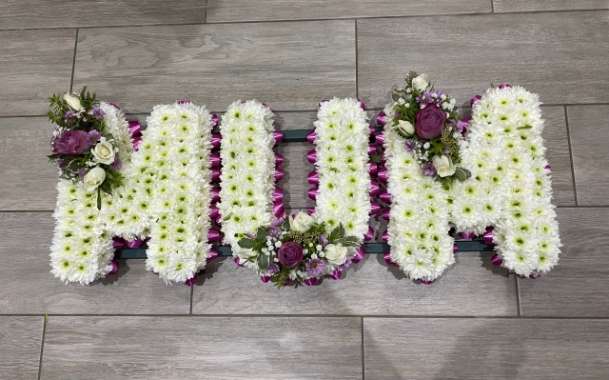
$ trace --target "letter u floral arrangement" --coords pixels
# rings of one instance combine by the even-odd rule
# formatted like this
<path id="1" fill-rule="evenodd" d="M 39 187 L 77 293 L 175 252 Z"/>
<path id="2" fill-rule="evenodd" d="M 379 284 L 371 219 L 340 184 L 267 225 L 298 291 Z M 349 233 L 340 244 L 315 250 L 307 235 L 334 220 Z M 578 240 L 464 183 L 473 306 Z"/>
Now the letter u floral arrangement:
<path id="1" fill-rule="evenodd" d="M 538 96 L 521 87 L 504 84 L 472 97 L 472 118 L 460 117 L 454 97 L 434 88 L 425 74 L 408 73 L 405 87 L 392 90 L 391 99 L 371 127 L 362 101 L 353 98 L 322 100 L 308 142 L 315 146 L 305 157 L 316 168 L 307 177 L 313 188 L 307 193 L 317 206 L 290 215 L 285 212 L 281 187 L 283 157 L 272 150 L 282 142 L 282 133 L 274 129 L 274 110 L 255 100 L 233 102 L 221 119 L 187 100 L 154 107 L 144 130 L 137 121 L 127 120 L 117 105 L 100 101 L 87 91 L 51 96 L 48 117 L 54 125 L 49 158 L 59 169 L 58 197 L 54 215 L 56 223 L 51 249 L 51 272 L 62 281 L 86 284 L 117 273 L 119 265 L 114 252 L 123 248 L 146 248 L 146 267 L 167 283 L 196 284 L 196 278 L 219 253 L 212 246 L 219 243 L 230 245 L 235 264 L 251 269 L 265 282 L 270 282 L 279 288 L 292 285 L 318 286 L 324 279 L 339 280 L 348 267 L 364 259 L 364 243 L 374 240 L 375 234 L 368 221 L 378 214 L 389 223 L 379 237 L 390 249 L 383 255 L 387 265 L 398 266 L 410 279 L 431 285 L 455 262 L 456 240 L 479 238 L 496 249 L 490 261 L 522 277 L 538 278 L 556 265 L 561 246 L 551 190 L 551 169 L 544 157 L 543 123 Z"/>

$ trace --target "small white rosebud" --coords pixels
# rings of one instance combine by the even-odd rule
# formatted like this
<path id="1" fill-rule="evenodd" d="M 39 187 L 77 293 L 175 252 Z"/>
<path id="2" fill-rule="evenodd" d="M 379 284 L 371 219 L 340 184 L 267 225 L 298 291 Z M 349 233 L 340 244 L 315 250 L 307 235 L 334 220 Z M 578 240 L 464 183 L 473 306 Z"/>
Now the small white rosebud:
<path id="1" fill-rule="evenodd" d="M 79 97 L 70 93 L 65 93 L 63 96 L 64 100 L 68 103 L 68 105 L 72 110 L 77 111 L 81 111 L 82 107 Z"/>
<path id="2" fill-rule="evenodd" d="M 425 142 L 424 146 L 423 144 L 424 149 L 428 149 L 430 148 L 430 144 L 429 142 Z"/>
<path id="3" fill-rule="evenodd" d="M 318 258 L 317 254 L 312 254 L 311 257 L 313 259 L 317 259 Z"/>
<path id="4" fill-rule="evenodd" d="M 281 241 L 277 241 L 275 244 L 276 249 L 277 248 L 280 248 L 282 246 L 282 242 Z"/>
<path id="5" fill-rule="evenodd" d="M 317 251 L 321 251 L 322 250 L 322 246 L 321 245 L 317 245 L 316 248 Z"/>
<path id="6" fill-rule="evenodd" d="M 305 247 L 305 249 L 303 249 L 303 253 L 305 254 L 309 252 L 308 251 Z"/>
<path id="7" fill-rule="evenodd" d="M 399 98 L 398 100 L 398 104 L 400 105 L 404 105 L 406 103 L 404 99 L 403 98 Z"/>

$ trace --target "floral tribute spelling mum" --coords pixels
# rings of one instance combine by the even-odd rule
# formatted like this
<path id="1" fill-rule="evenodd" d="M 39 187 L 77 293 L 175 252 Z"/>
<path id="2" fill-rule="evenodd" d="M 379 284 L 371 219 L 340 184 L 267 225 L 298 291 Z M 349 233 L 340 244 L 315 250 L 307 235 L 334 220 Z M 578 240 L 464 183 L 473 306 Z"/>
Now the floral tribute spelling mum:
<path id="1" fill-rule="evenodd" d="M 272 281 L 278 288 L 294 283 L 312 286 L 324 277 L 338 278 L 351 263 L 360 261 L 364 252 L 358 248 L 369 228 L 367 223 L 371 207 L 369 196 L 371 184 L 368 172 L 368 142 L 369 130 L 365 113 L 360 102 L 354 99 L 334 99 L 321 103 L 315 131 L 309 135 L 309 141 L 316 143 L 316 150 L 308 154 L 309 161 L 316 163 L 317 171 L 309 176 L 309 181 L 320 186 L 309 192 L 309 196 L 317 200 L 318 206 L 312 214 L 301 212 L 290 216 L 284 215 L 282 207 L 277 207 L 281 200 L 274 196 L 274 169 L 272 112 L 262 105 L 248 102 L 231 106 L 223 119 L 222 130 L 224 137 L 222 143 L 223 177 L 220 208 L 223 215 L 223 228 L 232 247 L 238 264 L 254 269 L 265 282 Z M 250 199 L 261 201 L 262 208 L 257 212 L 249 212 L 250 208 L 258 206 L 255 201 L 249 206 Z M 232 194 L 246 194 L 239 197 Z M 241 176 L 233 179 L 238 172 Z"/>

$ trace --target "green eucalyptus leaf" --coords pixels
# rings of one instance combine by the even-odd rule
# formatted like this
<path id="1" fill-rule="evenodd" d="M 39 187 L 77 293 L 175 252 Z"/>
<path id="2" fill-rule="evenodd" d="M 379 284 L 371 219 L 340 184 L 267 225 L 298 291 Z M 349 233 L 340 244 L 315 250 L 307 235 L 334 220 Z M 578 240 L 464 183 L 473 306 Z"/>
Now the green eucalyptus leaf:
<path id="1" fill-rule="evenodd" d="M 242 248 L 246 249 L 250 249 L 254 247 L 255 240 L 247 238 L 244 238 L 238 241 L 238 245 Z"/>
<path id="2" fill-rule="evenodd" d="M 464 181 L 472 176 L 470 171 L 466 169 L 461 167 L 457 167 L 455 173 L 456 178 L 460 181 Z"/>
<path id="3" fill-rule="evenodd" d="M 262 253 L 258 255 L 257 260 L 258 265 L 260 269 L 265 270 L 268 268 L 269 264 L 269 257 L 271 257 L 266 255 Z"/>
<path id="4" fill-rule="evenodd" d="M 260 241 L 264 241 L 266 238 L 267 233 L 263 227 L 259 227 L 257 231 L 256 238 Z"/>

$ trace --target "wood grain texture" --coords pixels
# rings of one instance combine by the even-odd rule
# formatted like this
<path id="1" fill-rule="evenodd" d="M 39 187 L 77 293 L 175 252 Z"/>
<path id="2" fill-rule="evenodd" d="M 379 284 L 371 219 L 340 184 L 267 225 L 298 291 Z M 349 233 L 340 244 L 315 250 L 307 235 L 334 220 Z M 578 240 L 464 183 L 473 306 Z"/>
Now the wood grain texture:
<path id="1" fill-rule="evenodd" d="M 427 73 L 440 89 L 452 94 L 460 104 L 466 104 L 473 95 L 485 91 L 491 83 L 510 83 L 524 86 L 530 91 L 538 93 L 545 104 L 609 102 L 609 41 L 606 37 L 609 27 L 609 11 L 589 12 L 561 12 L 526 14 L 479 15 L 475 16 L 409 18 L 358 20 L 358 67 L 359 95 L 369 107 L 381 107 L 388 102 L 391 88 L 396 85 L 402 86 L 404 77 L 409 70 Z"/>
<path id="2" fill-rule="evenodd" d="M 416 284 L 406 278 L 399 269 L 381 264 L 382 255 L 367 255 L 362 262 L 351 267 L 340 281 L 324 280 L 322 284 L 314 287 L 291 287 L 278 290 L 271 284 L 263 283 L 251 270 L 236 267 L 231 259 L 212 262 L 213 271 L 200 278 L 193 294 L 193 314 L 319 314 L 342 315 L 424 315 L 477 316 L 517 316 L 515 277 L 507 278 L 504 271 L 491 268 L 489 254 L 469 253 L 457 253 L 457 264 L 448 270 L 444 276 L 431 286 Z"/>
<path id="3" fill-rule="evenodd" d="M 609 322 L 605 320 L 548 320 L 514 319 L 422 319 L 364 318 L 365 379 L 394 380 L 400 379 L 417 380 L 441 379 L 530 380 L 542 379 L 565 380 L 597 380 L 606 379 L 609 369 Z"/>
<path id="4" fill-rule="evenodd" d="M 5 212 L 0 214 L 0 230 L 3 236 L 0 242 L 0 314 L 184 314 L 188 314 L 190 307 L 190 288 L 183 285 L 166 286 L 160 278 L 145 269 L 144 260 L 121 261 L 118 275 L 94 283 L 88 286 L 64 284 L 50 274 L 49 253 L 54 223 L 51 213 L 19 213 Z"/>
<path id="5" fill-rule="evenodd" d="M 538 280 L 522 279 L 519 284 L 521 309 L 524 316 L 579 317 L 609 317 L 609 208 L 560 208 L 557 213 L 563 247 L 558 264 L 549 274 Z"/>
<path id="6" fill-rule="evenodd" d="M 205 1 L 195 0 L 188 0 L 177 2 L 171 2 L 160 0 L 135 1 L 131 0 L 61 0 L 30 2 L 26 2 L 19 0 L 5 0 L 0 3 L 0 28 L 5 29 L 69 28 L 82 27 L 116 26 L 170 24 L 205 23 Z"/>
<path id="7" fill-rule="evenodd" d="M 44 318 L 31 316 L 0 316 L 0 380 L 36 380 L 38 375 L 41 347 L 43 336 L 43 332 Z"/>
<path id="8" fill-rule="evenodd" d="M 575 1 L 571 0 L 493 0 L 494 8 L 494 12 L 516 12 L 539 11 L 577 10 L 604 9 L 609 9 L 609 0 L 579 0 Z"/>
<path id="9" fill-rule="evenodd" d="M 568 107 L 569 128 L 572 148 L 577 192 L 578 205 L 609 205 L 609 149 L 607 143 L 609 139 L 609 106 L 603 105 L 601 106 L 584 106 Z"/>
<path id="10" fill-rule="evenodd" d="M 542 117 L 545 121 L 543 134 L 543 138 L 546 139 L 546 158 L 552 168 L 552 172 L 553 204 L 560 206 L 575 206 L 575 195 L 574 190 L 571 159 L 569 147 L 569 141 L 566 124 L 564 107 L 559 107 L 549 106 L 547 107 L 542 107 Z"/>
<path id="11" fill-rule="evenodd" d="M 438 14 L 485 13 L 491 13 L 491 0 L 470 0 L 464 1 L 442 0 L 431 2 L 422 2 L 414 0 L 403 1 L 399 0 L 339 0 L 335 1 L 315 0 L 265 0 L 252 2 L 247 0 L 208 0 L 208 12 L 207 21 L 211 23 L 216 22 L 249 21 L 284 20 L 339 18 L 401 16 Z"/>
<path id="12" fill-rule="evenodd" d="M 33 115 L 44 115 L 48 106 L 47 98 L 55 92 L 60 93 L 70 90 L 70 84 L 76 34 L 76 30 L 50 30 L 44 31 L 35 30 L 31 31 L 0 31 L 0 82 L 2 86 L 0 93 L 0 116 Z"/>
<path id="13" fill-rule="evenodd" d="M 0 170 L 3 179 L 0 183 L 0 210 L 53 210 L 55 205 L 57 176 L 57 170 L 45 156 L 51 153 L 49 142 L 53 127 L 47 118 L 0 118 L 0 162 L 3 163 Z"/>
<path id="14" fill-rule="evenodd" d="M 87 84 L 101 98 L 120 103 L 128 113 L 150 112 L 154 105 L 187 98 L 196 104 L 205 104 L 209 110 L 224 111 L 234 100 L 255 98 L 270 105 L 274 110 L 316 110 L 319 99 L 335 96 L 354 96 L 356 91 L 355 64 L 355 21 L 340 21 L 320 21 L 289 23 L 263 23 L 228 25 L 207 25 L 95 29 L 88 29 L 79 31 L 74 81 L 75 89 Z"/>
<path id="15" fill-rule="evenodd" d="M 361 320 L 357 318 L 265 318 L 141 317 L 51 317 L 46 333 L 41 379 L 83 380 L 112 379 L 178 380 L 185 379 L 317 379 L 362 379 L 361 348 Z"/>

